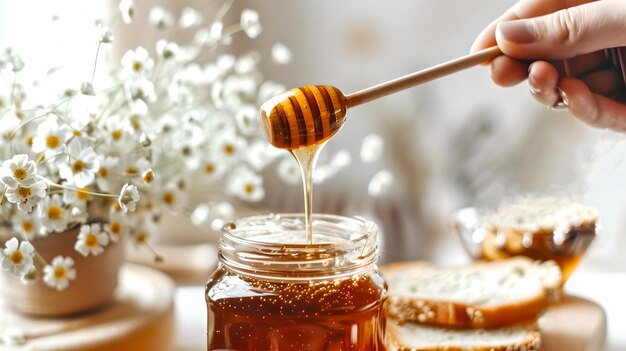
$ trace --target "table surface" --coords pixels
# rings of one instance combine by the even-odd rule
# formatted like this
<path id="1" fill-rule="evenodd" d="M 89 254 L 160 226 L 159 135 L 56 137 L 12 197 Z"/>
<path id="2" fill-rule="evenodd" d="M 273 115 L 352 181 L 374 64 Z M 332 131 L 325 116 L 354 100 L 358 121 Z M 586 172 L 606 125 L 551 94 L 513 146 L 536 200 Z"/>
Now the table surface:
<path id="1" fill-rule="evenodd" d="M 626 316 L 625 305 L 623 301 L 623 295 L 626 290 L 626 272 L 601 272 L 581 269 L 573 275 L 566 286 L 566 290 L 569 295 L 578 296 L 595 302 L 603 308 L 606 312 L 608 323 L 608 332 L 607 351 L 626 351 Z M 176 333 L 178 351 L 206 351 L 206 307 L 204 299 L 204 286 L 184 286 L 177 288 L 175 293 Z"/>

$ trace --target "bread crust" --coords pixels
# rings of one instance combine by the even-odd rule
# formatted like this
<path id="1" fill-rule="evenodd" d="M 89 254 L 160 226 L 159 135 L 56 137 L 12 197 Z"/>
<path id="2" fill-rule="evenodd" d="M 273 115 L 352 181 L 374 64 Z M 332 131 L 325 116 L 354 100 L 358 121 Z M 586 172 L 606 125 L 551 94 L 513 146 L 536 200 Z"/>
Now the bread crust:
<path id="1" fill-rule="evenodd" d="M 396 332 L 396 328 L 400 328 L 403 326 L 391 322 L 387 324 L 387 350 L 390 351 L 539 351 L 541 346 L 541 336 L 535 321 L 531 330 L 530 328 L 524 340 L 515 344 L 501 345 L 478 346 L 476 347 L 457 345 L 450 345 L 434 347 L 412 347 L 404 345 L 398 338 Z"/>
<path id="2" fill-rule="evenodd" d="M 495 306 L 475 306 L 453 301 L 424 299 L 409 295 L 389 294 L 386 304 L 387 315 L 401 323 L 412 322 L 423 324 L 443 326 L 454 328 L 472 328 L 491 329 L 536 320 L 546 309 L 550 303 L 550 291 L 545 288 L 543 292 L 531 298 L 517 302 Z M 388 264 L 382 267 L 381 271 L 386 275 L 409 269 L 432 268 L 433 266 L 424 262 L 404 262 Z M 488 263 L 479 262 L 471 265 L 476 267 L 500 264 L 496 262 Z M 521 264 L 532 264 L 532 261 L 525 258 L 516 258 L 510 260 L 527 261 Z"/>

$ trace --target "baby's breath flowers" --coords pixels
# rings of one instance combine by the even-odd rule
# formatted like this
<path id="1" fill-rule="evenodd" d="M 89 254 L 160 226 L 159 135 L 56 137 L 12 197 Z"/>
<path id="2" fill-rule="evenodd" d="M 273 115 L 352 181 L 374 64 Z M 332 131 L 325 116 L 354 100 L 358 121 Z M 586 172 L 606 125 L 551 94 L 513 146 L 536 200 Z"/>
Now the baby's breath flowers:
<path id="1" fill-rule="evenodd" d="M 136 0 L 121 0 L 115 18 L 94 20 L 94 69 L 76 82 L 69 82 L 57 73 L 73 67 L 51 68 L 48 74 L 33 81 L 24 81 L 20 72 L 30 68 L 13 49 L 0 50 L 0 99 L 0 222 L 13 231 L 17 237 L 9 238 L 0 254 L 1 267 L 25 279 L 35 276 L 33 259 L 43 266 L 43 281 L 52 288 L 64 290 L 77 275 L 72 257 L 47 257 L 37 250 L 37 236 L 52 236 L 79 227 L 74 248 L 82 257 L 103 254 L 109 245 L 125 237 L 138 248 L 146 248 L 159 259 L 149 240 L 163 212 L 168 212 L 191 217 L 195 213 L 194 224 L 207 220 L 215 231 L 235 214 L 230 200 L 256 202 L 264 199 L 265 191 L 261 172 L 278 157 L 263 136 L 258 114 L 258 104 L 286 89 L 281 85 L 264 79 L 258 68 L 261 57 L 255 51 L 239 56 L 213 51 L 240 37 L 257 38 L 262 31 L 258 12 L 246 8 L 236 23 L 223 22 L 234 1 L 226 0 L 214 15 L 204 16 L 197 10 L 186 6 L 178 16 L 161 7 L 147 8 Z M 153 43 L 143 43 L 130 49 L 118 59 L 106 54 L 115 38 L 109 22 L 121 27 L 133 21 L 142 15 L 162 36 Z M 274 48 L 274 62 L 284 65 L 292 58 L 289 50 L 281 44 Z M 200 216 L 210 206 L 210 215 Z M 199 201 L 198 194 L 209 194 Z"/>

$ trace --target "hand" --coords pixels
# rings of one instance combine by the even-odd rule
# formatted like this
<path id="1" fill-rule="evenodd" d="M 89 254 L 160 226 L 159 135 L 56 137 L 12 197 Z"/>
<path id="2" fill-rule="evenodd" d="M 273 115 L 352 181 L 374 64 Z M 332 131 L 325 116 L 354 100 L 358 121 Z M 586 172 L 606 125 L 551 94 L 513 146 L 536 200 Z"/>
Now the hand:
<path id="1" fill-rule="evenodd" d="M 497 44 L 505 55 L 498 57 L 491 62 L 491 75 L 494 82 L 502 86 L 512 86 L 528 78 L 530 90 L 537 101 L 548 106 L 558 106 L 562 102 L 573 115 L 585 122 L 597 127 L 626 131 L 625 83 L 620 73 L 607 62 L 604 49 L 626 46 L 626 1 L 622 0 L 522 0 L 482 31 L 472 46 L 472 52 Z M 626 65 L 626 49 L 624 49 L 624 62 Z"/>

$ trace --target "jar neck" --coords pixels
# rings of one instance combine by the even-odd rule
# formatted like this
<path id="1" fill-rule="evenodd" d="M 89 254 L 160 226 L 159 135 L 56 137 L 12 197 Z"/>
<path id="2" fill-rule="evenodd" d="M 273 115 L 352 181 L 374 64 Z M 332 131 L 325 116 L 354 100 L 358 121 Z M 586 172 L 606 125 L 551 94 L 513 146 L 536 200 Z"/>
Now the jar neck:
<path id="1" fill-rule="evenodd" d="M 313 215 L 313 243 L 306 245 L 305 240 L 305 227 L 303 214 L 281 214 L 260 216 L 245 217 L 226 225 L 219 243 L 219 259 L 225 268 L 239 274 L 261 279 L 287 281 L 336 279 L 369 272 L 375 269 L 378 256 L 376 235 L 378 230 L 373 222 L 361 219 L 330 215 Z"/>

